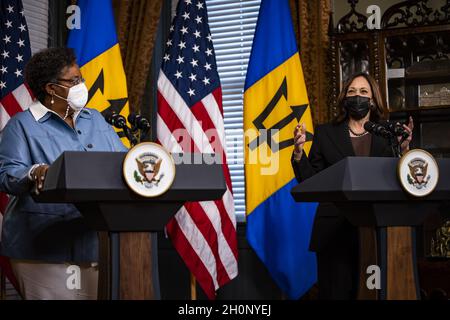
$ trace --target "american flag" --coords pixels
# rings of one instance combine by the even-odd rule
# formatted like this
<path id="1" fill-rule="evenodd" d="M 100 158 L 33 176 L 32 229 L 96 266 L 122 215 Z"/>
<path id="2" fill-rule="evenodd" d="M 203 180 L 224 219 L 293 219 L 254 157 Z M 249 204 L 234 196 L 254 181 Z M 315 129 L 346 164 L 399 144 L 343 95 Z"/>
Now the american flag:
<path id="1" fill-rule="evenodd" d="M 1 26 L 0 31 L 0 130 L 1 132 L 11 117 L 18 112 L 22 111 L 28 107 L 32 101 L 32 97 L 30 92 L 24 83 L 24 68 L 31 56 L 30 44 L 27 25 L 22 4 L 20 0 L 0 0 L 1 5 L 0 16 L 0 22 Z"/>
<path id="2" fill-rule="evenodd" d="M 165 227 L 176 249 L 208 297 L 214 300 L 216 290 L 237 276 L 237 255 L 236 224 L 230 174 L 226 161 L 226 151 L 222 102 L 222 93 L 208 21 L 206 3 L 200 0 L 179 0 L 176 15 L 173 20 L 158 80 L 158 101 L 157 136 L 160 143 L 171 152 L 188 152 L 215 153 L 221 155 L 222 165 L 227 187 L 227 191 L 221 200 L 187 203 Z"/>
<path id="3" fill-rule="evenodd" d="M 0 0 L 0 101 L 0 132 L 3 130 L 9 120 L 13 115 L 26 109 L 32 101 L 32 96 L 28 88 L 24 83 L 24 68 L 31 56 L 31 51 L 28 30 L 21 0 Z M 0 267 L 17 289 L 18 287 L 17 283 L 13 275 L 7 258 L 0 256 Z M 7 195 L 0 192 L 0 221 L 5 210 L 8 200 Z"/>

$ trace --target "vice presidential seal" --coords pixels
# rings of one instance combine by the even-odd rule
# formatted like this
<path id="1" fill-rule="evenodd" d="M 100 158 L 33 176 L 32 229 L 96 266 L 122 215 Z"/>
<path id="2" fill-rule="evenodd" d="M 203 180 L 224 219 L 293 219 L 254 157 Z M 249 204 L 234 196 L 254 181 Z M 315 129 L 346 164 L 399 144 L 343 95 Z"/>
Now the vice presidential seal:
<path id="1" fill-rule="evenodd" d="M 166 192 L 172 184 L 175 176 L 175 167 L 173 157 L 163 147 L 155 143 L 146 142 L 137 145 L 129 151 L 124 161 L 123 168 L 123 172 L 124 178 L 127 184 L 133 191 L 142 196 L 149 197 L 156 197 Z"/>
<path id="2" fill-rule="evenodd" d="M 398 174 L 402 188 L 410 194 L 417 197 L 422 197 L 428 195 L 433 191 L 437 184 L 439 176 L 439 171 L 437 163 L 432 155 L 425 151 L 420 149 L 415 149 L 408 152 L 400 159 L 398 167 Z"/>

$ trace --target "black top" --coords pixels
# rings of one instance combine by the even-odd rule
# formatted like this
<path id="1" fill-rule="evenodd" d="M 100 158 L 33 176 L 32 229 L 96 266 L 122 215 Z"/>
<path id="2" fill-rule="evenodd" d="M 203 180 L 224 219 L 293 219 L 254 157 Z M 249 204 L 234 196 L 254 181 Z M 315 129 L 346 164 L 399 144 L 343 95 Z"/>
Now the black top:
<path id="1" fill-rule="evenodd" d="M 346 122 L 337 125 L 331 124 L 320 125 L 316 127 L 312 145 L 308 157 L 304 152 L 299 162 L 296 162 L 292 156 L 292 164 L 296 179 L 300 182 L 327 168 L 332 165 L 347 157 L 359 155 L 360 151 L 358 145 L 355 152 Z M 340 231 L 345 220 L 335 205 L 331 203 L 320 203 L 316 213 L 310 244 L 310 250 L 319 251 L 326 248 L 328 244 L 336 240 L 337 235 L 341 233 Z M 367 156 L 382 157 L 392 157 L 393 154 L 387 140 L 375 135 L 367 135 L 368 137 L 363 139 L 370 139 L 370 151 Z M 330 177 L 330 179 L 335 179 L 335 177 Z"/>
<path id="2" fill-rule="evenodd" d="M 346 122 L 337 125 L 331 124 L 320 125 L 316 127 L 312 145 L 309 156 L 303 153 L 301 160 L 296 162 L 292 156 L 292 164 L 296 179 L 300 182 L 314 175 L 315 174 L 349 156 L 356 156 L 347 127 Z M 392 151 L 386 140 L 376 135 L 370 135 L 371 139 L 371 143 L 369 156 L 382 157 L 393 157 Z"/>

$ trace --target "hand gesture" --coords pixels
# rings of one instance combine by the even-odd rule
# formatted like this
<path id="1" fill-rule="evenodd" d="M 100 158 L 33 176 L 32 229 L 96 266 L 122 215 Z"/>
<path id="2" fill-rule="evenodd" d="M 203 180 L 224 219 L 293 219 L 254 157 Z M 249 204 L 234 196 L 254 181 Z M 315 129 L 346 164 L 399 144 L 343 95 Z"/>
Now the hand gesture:
<path id="1" fill-rule="evenodd" d="M 409 135 L 408 134 L 408 138 L 403 141 L 400 147 L 401 147 L 401 150 L 402 154 L 407 153 L 405 152 L 409 151 L 409 145 L 412 139 L 412 135 L 414 126 L 412 117 L 410 115 L 408 125 L 405 125 L 404 123 L 403 127 Z M 398 137 L 399 141 L 403 138 L 402 137 Z"/>
<path id="2" fill-rule="evenodd" d="M 300 158 L 302 154 L 304 145 L 306 141 L 306 127 L 304 123 L 300 123 L 295 127 L 294 134 L 294 152 L 296 156 L 296 157 Z"/>

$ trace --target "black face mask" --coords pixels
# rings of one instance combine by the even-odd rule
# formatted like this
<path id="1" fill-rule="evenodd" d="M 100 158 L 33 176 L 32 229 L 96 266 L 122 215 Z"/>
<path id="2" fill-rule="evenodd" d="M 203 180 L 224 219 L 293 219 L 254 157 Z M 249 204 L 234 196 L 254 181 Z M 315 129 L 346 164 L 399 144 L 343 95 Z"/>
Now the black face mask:
<path id="1" fill-rule="evenodd" d="M 349 96 L 351 97 L 346 97 L 343 102 L 344 107 L 347 111 L 350 117 L 356 120 L 359 120 L 365 117 L 368 113 L 370 109 L 370 98 L 361 96 Z"/>

